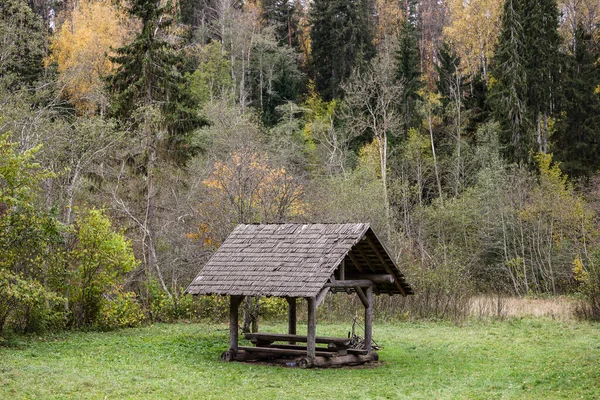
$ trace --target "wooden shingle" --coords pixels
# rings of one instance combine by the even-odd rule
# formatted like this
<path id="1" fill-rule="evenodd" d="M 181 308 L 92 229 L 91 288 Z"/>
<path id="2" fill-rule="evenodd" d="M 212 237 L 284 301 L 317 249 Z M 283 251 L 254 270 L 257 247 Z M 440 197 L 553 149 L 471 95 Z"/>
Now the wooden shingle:
<path id="1" fill-rule="evenodd" d="M 221 295 L 267 296 L 290 297 L 314 297 L 323 289 L 343 260 L 356 271 L 369 270 L 374 273 L 392 274 L 396 282 L 376 285 L 374 293 L 401 294 L 405 295 L 414 293 L 397 266 L 368 224 L 358 223 L 354 224 L 288 224 L 238 225 L 204 267 L 187 289 L 187 293 L 198 295 L 216 294 Z M 354 263 L 365 264 L 358 266 Z"/>

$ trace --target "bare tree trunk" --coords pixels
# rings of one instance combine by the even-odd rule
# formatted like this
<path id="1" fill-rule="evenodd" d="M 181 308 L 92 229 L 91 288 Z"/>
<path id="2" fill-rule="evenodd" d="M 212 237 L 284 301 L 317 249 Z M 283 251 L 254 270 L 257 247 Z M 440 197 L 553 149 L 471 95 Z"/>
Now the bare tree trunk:
<path id="1" fill-rule="evenodd" d="M 440 201 L 444 202 L 443 201 L 443 195 L 441 183 L 440 179 L 439 174 L 437 159 L 433 135 L 432 122 L 432 112 L 430 108 L 428 111 L 428 124 L 430 139 L 431 146 L 433 158 L 435 175 L 439 194 Z"/>

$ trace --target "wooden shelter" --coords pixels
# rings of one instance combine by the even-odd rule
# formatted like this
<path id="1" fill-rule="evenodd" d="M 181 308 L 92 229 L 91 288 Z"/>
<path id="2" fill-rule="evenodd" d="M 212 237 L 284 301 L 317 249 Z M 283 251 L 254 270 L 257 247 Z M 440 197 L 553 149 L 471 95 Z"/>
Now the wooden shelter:
<path id="1" fill-rule="evenodd" d="M 409 295 L 414 293 L 395 263 L 368 224 L 358 223 L 354 224 L 288 224 L 238 225 L 204 267 L 185 292 L 195 295 L 230 295 L 230 346 L 228 351 L 224 352 L 222 358 L 229 361 L 266 359 L 304 366 L 325 366 L 361 363 L 379 359 L 372 349 L 373 294 Z M 350 338 L 316 337 L 316 309 L 329 291 L 336 292 L 356 293 L 365 307 L 365 340 L 360 348 L 353 347 Z M 257 333 L 245 334 L 257 347 L 243 347 L 238 345 L 238 308 L 245 296 L 278 296 L 288 300 L 288 334 Z M 298 335 L 296 331 L 296 302 L 297 298 L 306 298 L 308 305 L 308 324 L 307 335 Z M 316 347 L 317 342 L 328 347 Z"/>

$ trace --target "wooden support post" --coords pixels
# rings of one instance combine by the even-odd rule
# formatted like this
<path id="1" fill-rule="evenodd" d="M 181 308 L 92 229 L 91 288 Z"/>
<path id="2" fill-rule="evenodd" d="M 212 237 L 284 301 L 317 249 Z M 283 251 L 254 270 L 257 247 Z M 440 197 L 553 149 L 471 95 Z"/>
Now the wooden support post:
<path id="1" fill-rule="evenodd" d="M 296 298 L 292 297 L 286 297 L 288 304 L 288 334 L 293 335 L 297 334 L 297 303 Z M 288 344 L 295 344 L 296 342 L 291 340 Z"/>
<path id="2" fill-rule="evenodd" d="M 372 325 L 373 303 L 373 297 L 372 293 L 373 293 L 372 287 L 368 287 L 365 291 L 366 298 L 368 307 L 365 307 L 365 349 L 369 354 L 372 349 Z"/>
<path id="3" fill-rule="evenodd" d="M 342 260 L 340 265 L 339 268 L 339 280 L 345 280 L 345 260 Z"/>
<path id="4" fill-rule="evenodd" d="M 229 351 L 235 353 L 238 349 L 238 342 L 239 320 L 239 306 L 242 301 L 244 296 L 236 296 L 232 295 L 230 298 L 230 342 Z"/>
<path id="5" fill-rule="evenodd" d="M 307 358 L 310 362 L 315 359 L 316 343 L 316 301 L 315 297 L 310 297 L 306 299 L 308 303 L 308 317 L 307 340 Z"/>

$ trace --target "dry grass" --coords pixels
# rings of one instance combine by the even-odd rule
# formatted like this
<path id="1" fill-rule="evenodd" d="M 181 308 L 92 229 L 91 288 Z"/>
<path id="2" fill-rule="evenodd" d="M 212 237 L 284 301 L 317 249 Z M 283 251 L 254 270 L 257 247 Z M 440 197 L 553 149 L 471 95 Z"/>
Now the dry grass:
<path id="1" fill-rule="evenodd" d="M 574 312 L 580 300 L 566 297 L 544 298 L 540 299 L 534 298 L 505 297 L 499 296 L 476 296 L 471 301 L 471 316 L 476 318 L 534 317 L 545 317 L 560 321 L 570 321 L 576 319 Z"/>

